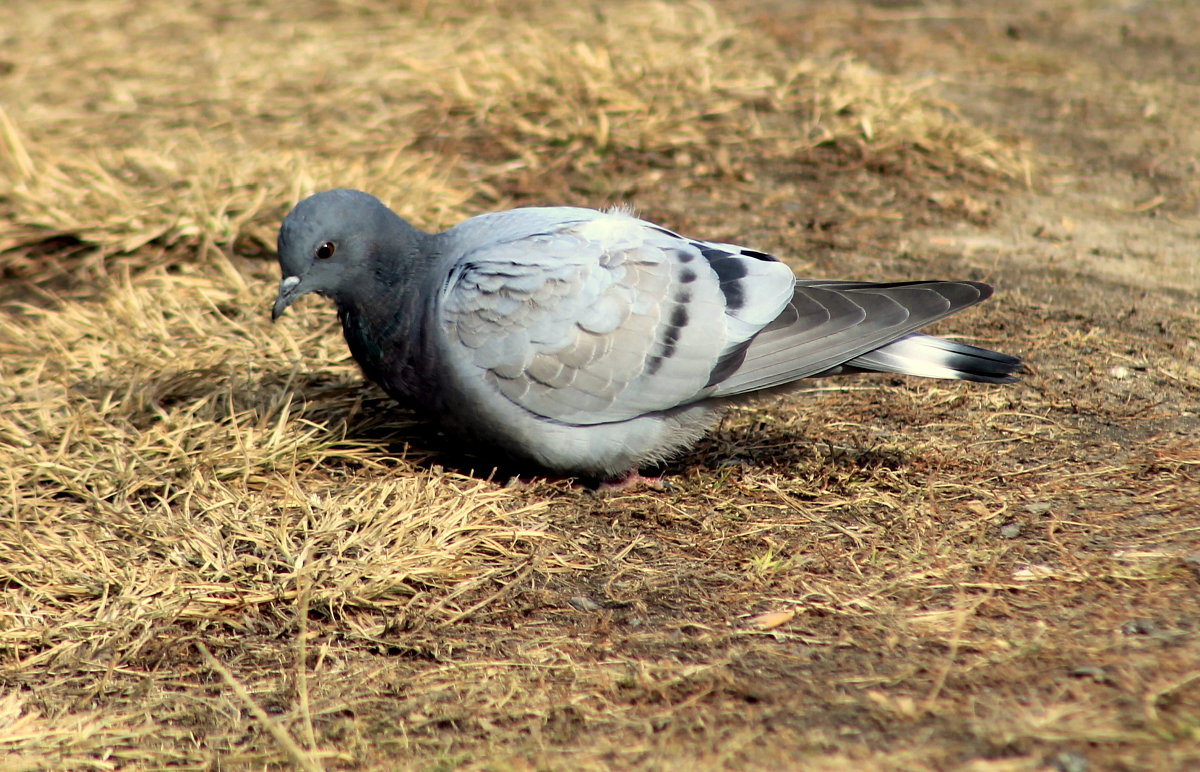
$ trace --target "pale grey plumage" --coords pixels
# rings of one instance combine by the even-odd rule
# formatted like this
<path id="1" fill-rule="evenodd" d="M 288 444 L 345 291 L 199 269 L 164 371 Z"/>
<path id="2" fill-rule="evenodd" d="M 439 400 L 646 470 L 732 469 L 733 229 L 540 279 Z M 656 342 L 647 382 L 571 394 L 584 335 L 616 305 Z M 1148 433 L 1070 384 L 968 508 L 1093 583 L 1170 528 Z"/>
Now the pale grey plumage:
<path id="1" fill-rule="evenodd" d="M 870 283 L 796 280 L 789 268 L 769 255 L 733 245 L 690 240 L 625 213 L 563 207 L 518 209 L 473 218 L 434 236 L 414 229 L 371 196 L 357 191 L 333 190 L 305 199 L 287 216 L 280 231 L 279 254 L 283 276 L 273 318 L 304 293 L 316 291 L 335 300 L 350 349 L 366 375 L 398 399 L 423 409 L 455 432 L 556 472 L 612 476 L 667 458 L 698 439 L 728 400 L 809 377 L 853 372 L 882 371 L 992 382 L 1010 382 L 1019 359 L 913 332 L 918 328 L 989 297 L 991 288 L 975 282 Z"/>

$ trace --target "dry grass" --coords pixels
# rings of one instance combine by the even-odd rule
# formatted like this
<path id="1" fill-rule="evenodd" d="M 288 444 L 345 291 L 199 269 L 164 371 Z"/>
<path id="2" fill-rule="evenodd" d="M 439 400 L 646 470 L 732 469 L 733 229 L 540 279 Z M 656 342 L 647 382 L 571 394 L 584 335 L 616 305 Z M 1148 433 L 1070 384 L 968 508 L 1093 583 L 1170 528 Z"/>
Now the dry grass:
<path id="1" fill-rule="evenodd" d="M 959 119 L 924 93 L 926 85 L 885 78 L 859 63 L 793 60 L 760 36 L 731 24 L 707 4 L 623 3 L 605 11 L 568 4 L 428 4 L 406 10 L 368 1 L 351 9 L 317 1 L 249 9 L 233 4 L 139 4 L 135 12 L 118 3 L 24 3 L 16 11 L 19 35 L 8 52 L 21 65 L 7 76 L 16 96 L 0 114 L 0 151 L 10 227 L 0 249 L 63 234 L 110 252 L 132 252 L 149 243 L 226 248 L 243 240 L 272 246 L 274 229 L 287 204 L 315 189 L 337 185 L 369 187 L 403 213 L 431 227 L 452 224 L 472 196 L 485 206 L 508 203 L 549 173 L 573 173 L 585 181 L 611 156 L 689 168 L 696 174 L 735 174 L 746 158 L 789 158 L 820 144 L 850 145 L 867 154 L 917 151 L 941 169 L 970 164 L 1017 174 L 1021 162 L 1013 150 Z M 4 266 L 39 273 L 10 252 Z"/>
<path id="2" fill-rule="evenodd" d="M 828 384 L 737 413 L 672 471 L 676 490 L 601 498 L 562 482 L 507 488 L 477 474 L 417 419 L 362 384 L 327 308 L 309 303 L 274 328 L 265 318 L 277 273 L 268 258 L 279 217 L 299 195 L 336 184 L 369 188 L 424 226 L 441 227 L 475 211 L 529 201 L 608 203 L 623 198 L 679 214 L 714 213 L 714 230 L 766 233 L 764 247 L 826 242 L 820 231 L 923 212 L 905 180 L 1024 177 L 1026 158 L 937 100 L 936 83 L 886 76 L 848 58 L 812 59 L 703 3 L 227 3 L 71 3 L 52 0 L 10 8 L 0 135 L 0 267 L 5 273 L 0 331 L 0 584 L 0 769 L 780 769 L 1045 770 L 1091 757 L 1097 768 L 1150 769 L 1198 763 L 1196 512 L 1200 462 L 1175 406 L 1200 395 L 1200 369 L 1120 324 L 1058 314 L 1015 291 L 974 318 L 980 338 L 1055 365 L 1011 390 L 884 380 Z M 846 273 L 871 271 L 867 257 L 839 250 L 808 258 Z M 981 268 L 893 262 L 894 272 Z M 798 199 L 830 218 L 815 224 L 794 215 Z M 1117 384 L 1105 375 L 1115 366 L 1140 368 Z M 1172 317 L 1186 338 L 1196 318 Z"/>

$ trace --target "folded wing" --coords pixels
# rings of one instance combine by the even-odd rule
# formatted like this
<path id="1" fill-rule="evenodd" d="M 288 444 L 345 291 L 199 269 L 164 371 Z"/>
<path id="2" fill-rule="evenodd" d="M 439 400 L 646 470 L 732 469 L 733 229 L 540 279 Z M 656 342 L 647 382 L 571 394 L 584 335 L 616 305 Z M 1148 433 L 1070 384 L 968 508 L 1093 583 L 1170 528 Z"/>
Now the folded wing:
<path id="1" fill-rule="evenodd" d="M 530 412 L 552 420 L 580 424 L 612 423 L 691 402 L 706 396 L 715 367 L 777 317 L 791 300 L 794 277 L 786 266 L 765 255 L 729 246 L 692 241 L 621 213 L 591 213 L 591 218 L 563 217 L 554 210 L 516 210 L 529 220 L 525 233 L 511 222 L 480 224 L 507 233 L 504 238 L 475 247 L 458 258 L 442 296 L 439 317 L 445 336 L 457 350 L 456 363 L 488 381 L 500 394 Z"/>
<path id="2" fill-rule="evenodd" d="M 971 281 L 928 281 L 889 283 L 796 280 L 788 267 L 768 255 L 732 245 L 691 240 L 622 213 L 560 208 L 519 210 L 469 221 L 459 243 L 471 245 L 456 259 L 441 296 L 438 320 L 454 353 L 449 362 L 467 377 L 484 379 L 499 394 L 531 413 L 563 423 L 596 424 L 621 421 L 705 399 L 734 397 L 814 376 L 871 370 L 992 382 L 1009 382 L 1020 360 L 964 344 L 916 334 L 915 330 L 990 297 L 990 286 Z"/>

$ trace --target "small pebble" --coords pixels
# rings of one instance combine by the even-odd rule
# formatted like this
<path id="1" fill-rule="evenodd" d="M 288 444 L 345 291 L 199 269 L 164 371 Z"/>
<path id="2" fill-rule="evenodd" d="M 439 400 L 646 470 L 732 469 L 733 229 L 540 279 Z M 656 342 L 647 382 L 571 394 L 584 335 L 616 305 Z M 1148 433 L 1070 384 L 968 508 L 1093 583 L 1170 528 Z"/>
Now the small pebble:
<path id="1" fill-rule="evenodd" d="M 1087 772 L 1089 765 L 1087 758 L 1078 752 L 1072 751 L 1062 751 L 1052 756 L 1047 760 L 1050 767 L 1058 772 Z"/>
<path id="2" fill-rule="evenodd" d="M 1103 682 L 1108 679 L 1106 672 L 1103 668 L 1095 666 L 1082 666 L 1071 669 L 1068 675 L 1078 678 L 1090 678 L 1099 683 Z"/>
<path id="3" fill-rule="evenodd" d="M 1002 537 L 1010 539 L 1015 538 L 1020 535 L 1022 529 L 1020 523 L 1009 523 L 1000 528 L 1000 534 Z"/>
<path id="4" fill-rule="evenodd" d="M 1157 632 L 1159 628 L 1158 624 L 1152 619 L 1132 619 L 1121 625 L 1120 629 L 1123 634 L 1128 635 L 1148 635 Z"/>
<path id="5" fill-rule="evenodd" d="M 1119 380 L 1123 380 L 1132 376 L 1132 371 L 1127 367 L 1118 365 L 1113 367 L 1108 370 L 1108 374 L 1113 378 Z"/>
<path id="6" fill-rule="evenodd" d="M 602 608 L 598 603 L 585 596 L 574 596 L 567 600 L 570 605 L 578 610 L 586 612 L 593 612 Z"/>

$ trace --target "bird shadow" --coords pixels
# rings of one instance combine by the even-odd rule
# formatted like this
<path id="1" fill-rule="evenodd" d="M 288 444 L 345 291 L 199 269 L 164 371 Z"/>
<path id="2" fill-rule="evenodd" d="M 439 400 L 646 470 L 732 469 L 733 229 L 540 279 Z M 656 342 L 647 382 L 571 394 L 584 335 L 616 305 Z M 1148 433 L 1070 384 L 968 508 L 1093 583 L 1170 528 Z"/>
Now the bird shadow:
<path id="1" fill-rule="evenodd" d="M 310 430 L 309 442 L 335 451 L 322 454 L 321 467 L 359 466 L 364 450 L 379 459 L 380 464 L 409 464 L 418 469 L 447 471 L 477 478 L 502 482 L 528 475 L 529 470 L 497 450 L 470 444 L 441 430 L 435 423 L 422 418 L 418 410 L 397 403 L 377 387 L 354 375 L 323 371 L 271 370 L 247 373 L 223 363 L 149 372 L 113 369 L 72 383 L 71 394 L 103 410 L 105 420 L 143 434 L 161 427 L 225 425 L 231 433 L 277 426 L 281 420 L 296 431 Z M 208 441 L 229 443 L 228 437 L 219 436 Z"/>
<path id="2" fill-rule="evenodd" d="M 349 441 L 379 446 L 384 453 L 403 459 L 417 468 L 430 471 L 446 471 L 480 479 L 502 483 L 529 478 L 529 468 L 500 450 L 466 440 L 444 431 L 434 422 L 422 418 L 418 408 L 401 404 L 387 396 L 373 385 L 364 384 L 359 387 L 361 399 L 350 414 L 345 415 L 341 431 Z"/>
<path id="3" fill-rule="evenodd" d="M 356 375 L 298 369 L 245 372 L 226 364 L 150 372 L 109 371 L 73 384 L 74 394 L 104 408 L 106 421 L 126 422 L 131 429 L 144 433 L 161 426 L 225 424 L 231 432 L 246 431 L 246 427 L 277 427 L 281 420 L 296 430 L 310 429 L 308 441 L 333 451 L 320 454 L 322 467 L 360 467 L 364 451 L 384 465 L 410 465 L 416 469 L 453 473 L 503 484 L 570 479 L 586 489 L 597 489 L 603 480 L 581 476 L 569 478 L 529 466 L 499 449 L 468 441 L 442 430 L 435 422 L 425 419 L 418 409 L 402 405 Z M 739 468 L 810 469 L 816 466 L 868 471 L 873 468 L 904 466 L 907 460 L 894 452 L 868 448 L 824 447 L 818 439 L 795 427 L 788 433 L 717 429 L 679 457 L 641 471 L 647 475 L 663 475 L 666 480 L 681 480 L 693 473 L 727 474 Z M 204 441 L 229 444 L 229 437 L 218 434 Z M 196 448 L 202 461 L 204 447 Z"/>

